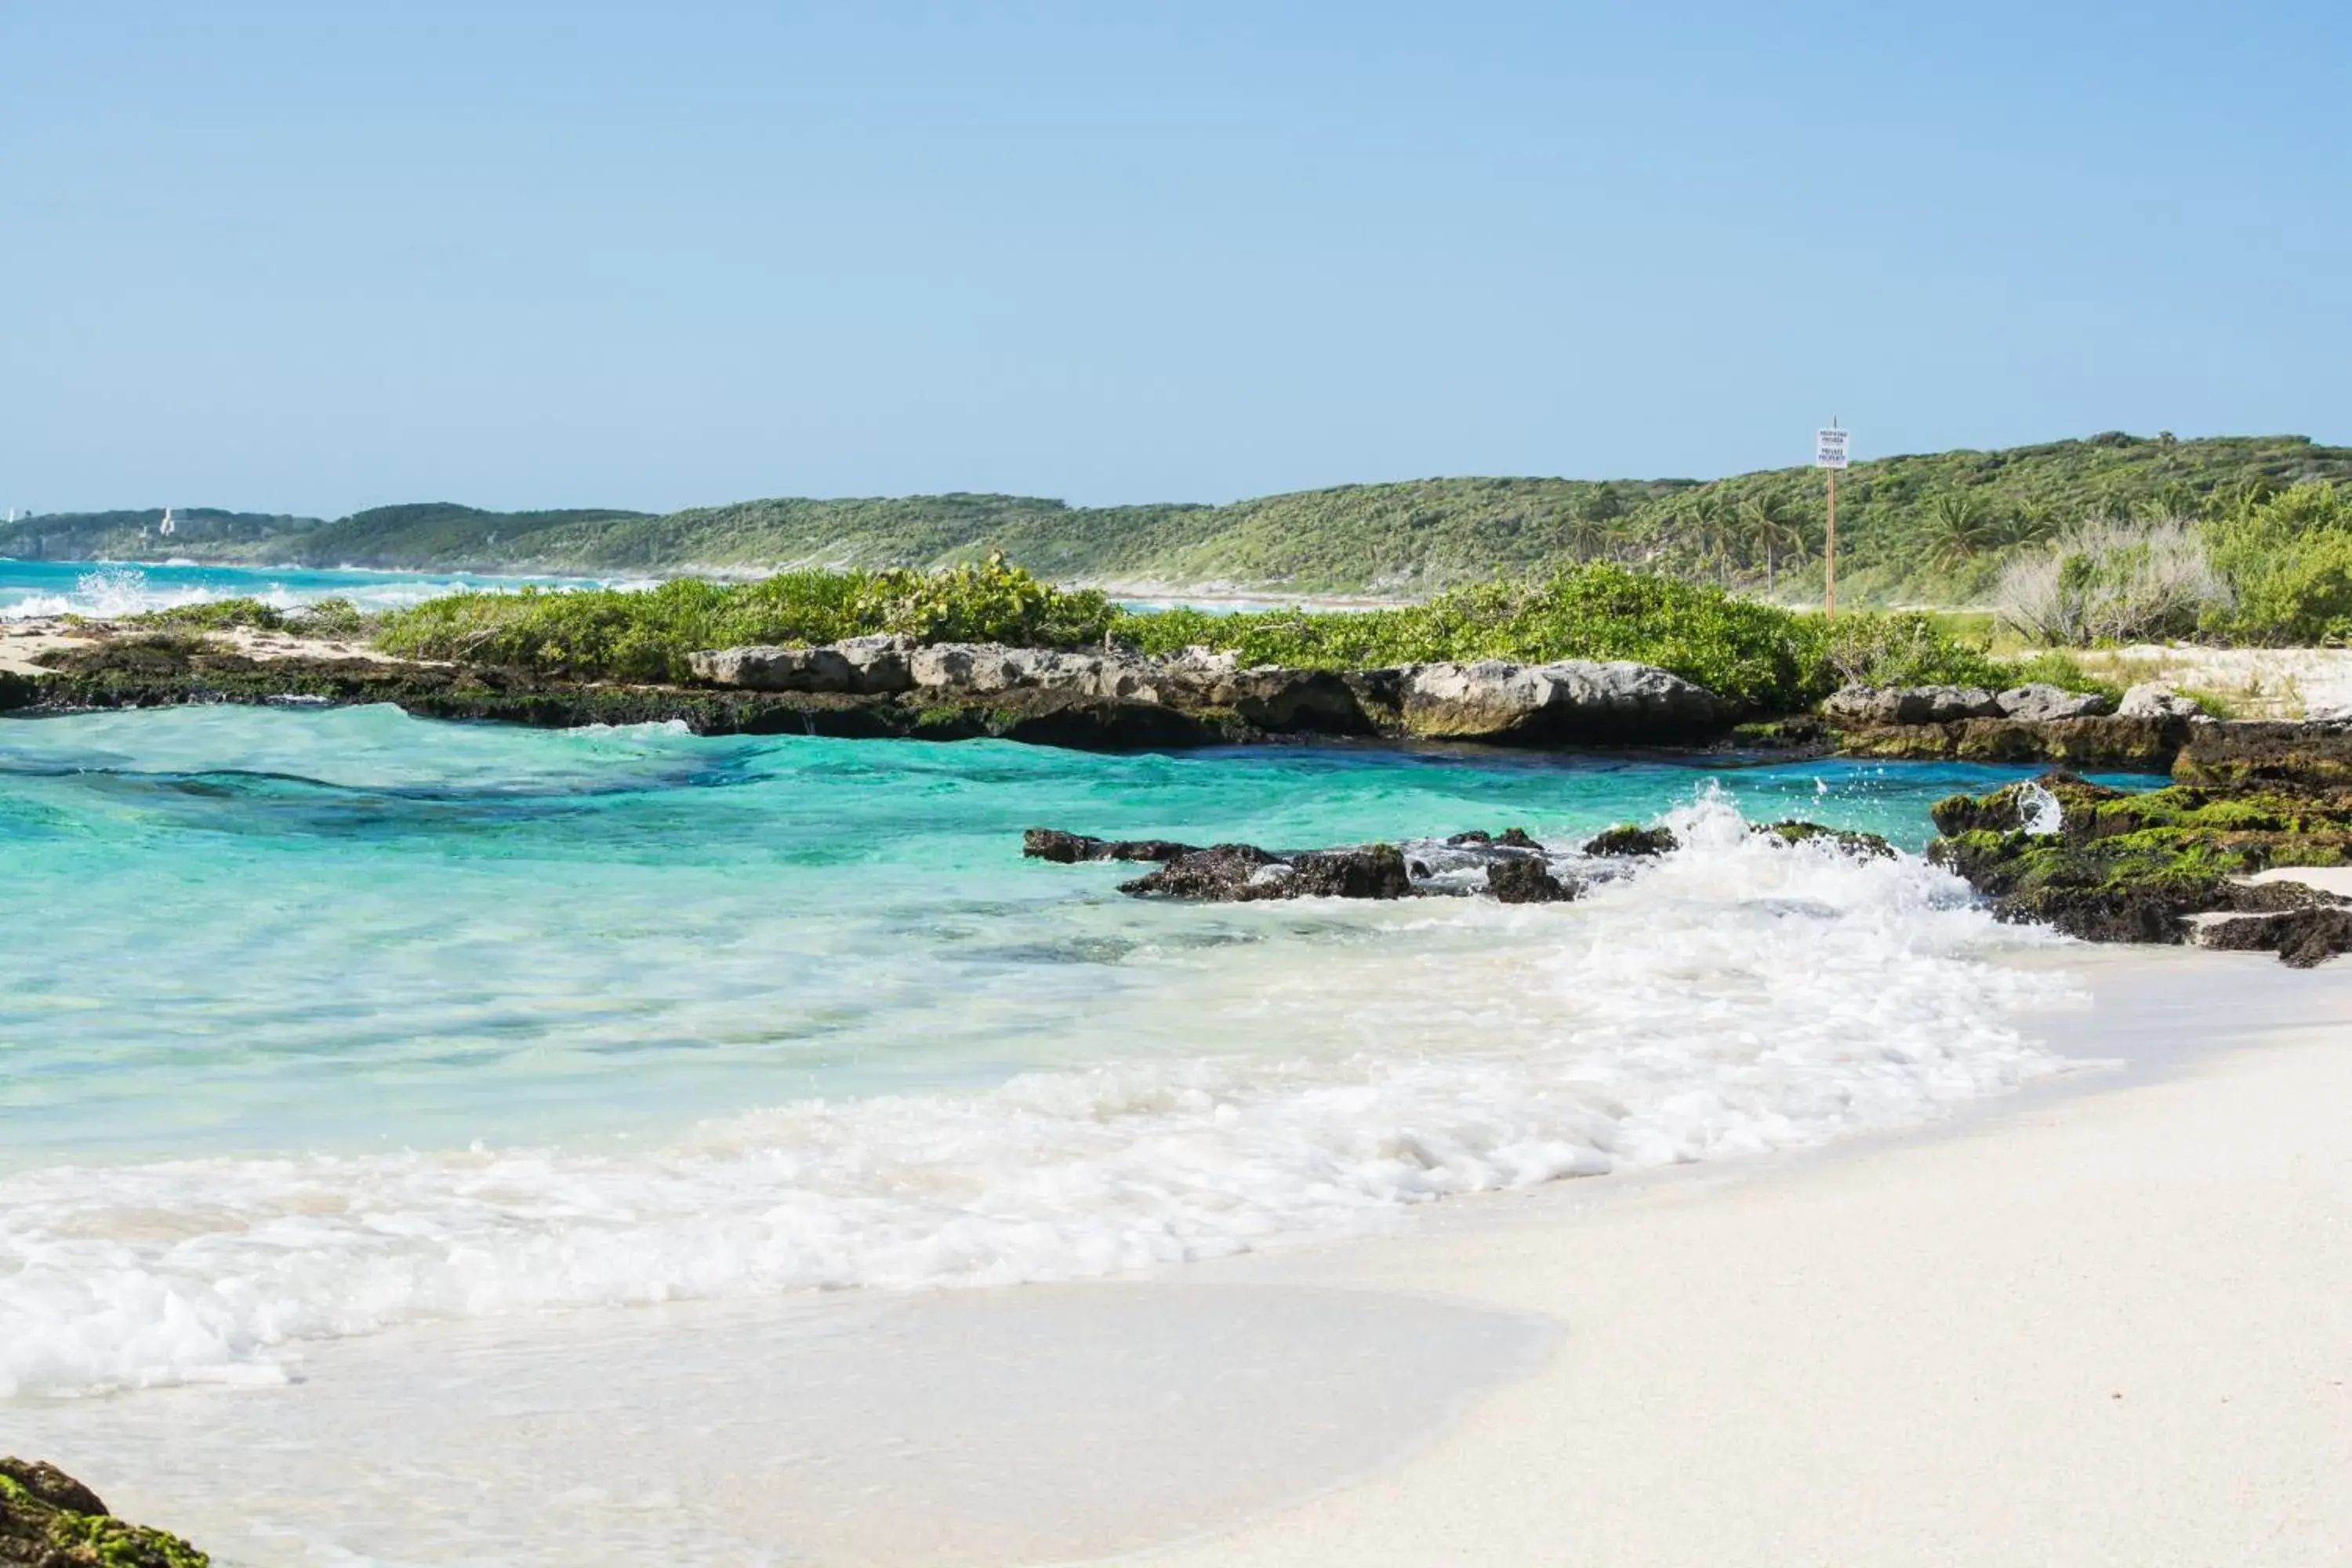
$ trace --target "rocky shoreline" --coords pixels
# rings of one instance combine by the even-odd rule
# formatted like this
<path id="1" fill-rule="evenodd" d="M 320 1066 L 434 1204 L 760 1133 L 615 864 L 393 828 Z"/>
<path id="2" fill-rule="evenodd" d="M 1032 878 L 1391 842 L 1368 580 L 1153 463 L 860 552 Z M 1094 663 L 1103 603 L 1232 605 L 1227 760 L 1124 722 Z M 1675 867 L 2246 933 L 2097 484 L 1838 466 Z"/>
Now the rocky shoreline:
<path id="1" fill-rule="evenodd" d="M 1166 749 L 1298 739 L 1556 749 L 1621 748 L 2060 764 L 2070 768 L 2166 772 L 2200 753 L 2218 760 L 2236 749 L 2326 744 L 2352 725 L 2218 724 L 2159 687 L 2137 689 L 2119 706 L 2043 685 L 1999 693 L 1954 688 L 1845 689 L 1808 714 L 1744 714 L 1706 689 L 1655 668 L 1622 661 L 1437 663 L 1356 671 L 1244 667 L 1201 649 L 1161 659 L 1111 649 L 1072 652 L 866 637 L 821 647 L 735 647 L 694 654 L 691 684 L 631 684 L 576 680 L 512 667 L 390 658 L 359 645 L 240 630 L 208 634 L 116 624 L 56 621 L 0 626 L 0 711 L 23 715 L 202 703 L 393 704 L 419 716 L 555 727 L 678 721 L 698 733 L 803 733 L 846 738 L 999 739 L 1087 750 Z"/>

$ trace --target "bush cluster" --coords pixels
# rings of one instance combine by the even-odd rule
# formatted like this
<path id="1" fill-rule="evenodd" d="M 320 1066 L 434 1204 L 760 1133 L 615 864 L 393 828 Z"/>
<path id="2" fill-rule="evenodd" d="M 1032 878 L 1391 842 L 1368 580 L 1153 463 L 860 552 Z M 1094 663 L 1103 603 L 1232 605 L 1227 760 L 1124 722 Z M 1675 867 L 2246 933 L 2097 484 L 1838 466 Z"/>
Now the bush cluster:
<path id="1" fill-rule="evenodd" d="M 287 611 L 248 596 L 199 602 L 143 612 L 124 618 L 129 625 L 201 633 L 243 627 L 309 637 L 350 639 L 366 635 L 376 623 L 347 598 L 329 597 Z"/>
<path id="2" fill-rule="evenodd" d="M 517 666 L 580 679 L 651 681 L 685 679 L 694 650 L 744 645 L 814 646 L 875 633 L 901 633 L 926 643 L 969 641 L 1063 647 L 1099 643 L 1113 620 L 1113 608 L 1099 592 L 1060 590 L 995 557 L 938 573 L 793 571 L 744 584 L 681 578 L 646 590 L 476 592 L 446 595 L 391 614 L 378 637 L 379 646 L 400 656 Z"/>

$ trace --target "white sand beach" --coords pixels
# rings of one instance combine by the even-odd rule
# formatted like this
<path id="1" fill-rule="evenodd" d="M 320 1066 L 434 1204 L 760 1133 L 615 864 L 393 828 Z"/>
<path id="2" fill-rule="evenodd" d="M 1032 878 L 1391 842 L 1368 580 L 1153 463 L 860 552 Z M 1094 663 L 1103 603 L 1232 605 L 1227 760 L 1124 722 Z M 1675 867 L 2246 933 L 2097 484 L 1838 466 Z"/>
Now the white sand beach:
<path id="1" fill-rule="evenodd" d="M 1486 1400 L 1443 1439 L 1393 1472 L 1154 1562 L 1187 1565 L 1611 1563 L 2333 1564 L 2352 1561 L 2352 973 L 2125 952 L 2089 963 L 2103 1005 L 2074 1028 L 2077 1054 L 2123 1053 L 2144 1065 L 2121 1087 L 2023 1095 L 1949 1132 L 1610 1189 L 1595 1182 L 1459 1211 L 1405 1243 L 1334 1250 L 1285 1270 L 1363 1289 L 1412 1291 L 1554 1318 L 1562 1338 L 1540 1373 Z"/>
<path id="2" fill-rule="evenodd" d="M 313 1347 L 289 1384 L 18 1405 L 1 1447 L 53 1452 L 101 1477 L 116 1507 L 184 1529 L 229 1563 L 377 1563 L 985 1564 L 1136 1561 L 1189 1568 L 1544 1563 L 2324 1564 L 2352 1555 L 2352 969 L 2295 973 L 2254 955 L 2070 949 L 2041 956 L 2089 981 L 2097 1005 L 2039 1021 L 2075 1058 L 2110 1062 L 1982 1106 L 1939 1128 L 1783 1156 L 1588 1181 L 1423 1208 L 1398 1234 L 1245 1256 L 1118 1283 L 614 1310 L 414 1329 Z"/>

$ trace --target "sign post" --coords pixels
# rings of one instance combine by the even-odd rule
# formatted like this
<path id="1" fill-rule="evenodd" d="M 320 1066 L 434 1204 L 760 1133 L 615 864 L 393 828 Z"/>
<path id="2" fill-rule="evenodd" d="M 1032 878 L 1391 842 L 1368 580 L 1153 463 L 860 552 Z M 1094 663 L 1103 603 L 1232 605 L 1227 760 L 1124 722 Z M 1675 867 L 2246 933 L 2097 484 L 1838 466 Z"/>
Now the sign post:
<path id="1" fill-rule="evenodd" d="M 1833 418 L 1832 426 L 1817 430 L 1815 465 L 1827 472 L 1827 521 L 1824 559 L 1826 618 L 1835 618 L 1836 492 L 1838 471 L 1848 466 L 1848 432 L 1837 426 Z"/>

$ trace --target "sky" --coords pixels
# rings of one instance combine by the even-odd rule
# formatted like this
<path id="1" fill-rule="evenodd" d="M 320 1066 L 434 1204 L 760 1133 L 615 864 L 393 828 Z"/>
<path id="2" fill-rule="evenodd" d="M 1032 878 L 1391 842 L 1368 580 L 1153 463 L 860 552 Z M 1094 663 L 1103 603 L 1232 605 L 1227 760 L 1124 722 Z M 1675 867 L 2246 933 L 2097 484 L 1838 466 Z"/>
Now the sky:
<path id="1" fill-rule="evenodd" d="M 636 3 L 0 0 L 0 505 L 40 510 L 204 504 L 329 516 L 394 501 L 666 509 L 765 496 L 1007 491 L 1093 503 L 1225 499 L 1347 482 L 1465 474 L 1698 478 L 1808 460 L 1814 426 L 1840 418 L 1859 458 L 2093 434 L 2300 434 L 2352 443 L 2352 5 L 2325 4 L 1628 5 L 1172 3 Z"/>

